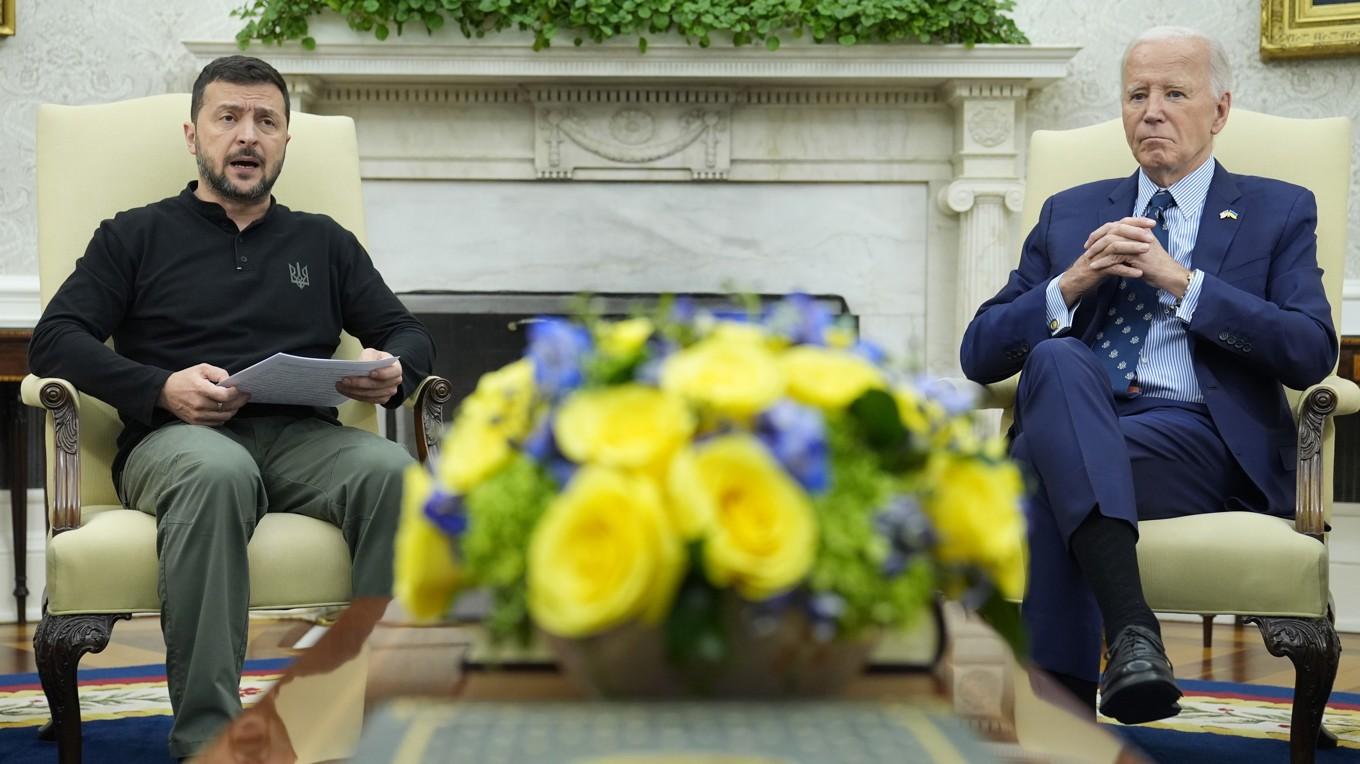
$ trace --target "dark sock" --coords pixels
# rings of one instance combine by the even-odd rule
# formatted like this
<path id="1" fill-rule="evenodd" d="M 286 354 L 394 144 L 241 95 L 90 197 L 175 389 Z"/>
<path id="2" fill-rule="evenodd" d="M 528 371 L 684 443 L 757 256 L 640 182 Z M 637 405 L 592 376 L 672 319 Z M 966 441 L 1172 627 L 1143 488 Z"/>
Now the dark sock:
<path id="1" fill-rule="evenodd" d="M 1086 680 L 1070 675 L 1057 672 L 1050 672 L 1051 676 L 1080 702 L 1084 707 L 1089 708 L 1093 715 L 1096 711 L 1098 683 L 1096 681 Z"/>
<path id="2" fill-rule="evenodd" d="M 1144 626 L 1160 636 L 1159 623 L 1144 599 L 1136 556 L 1136 531 L 1125 521 L 1104 516 L 1098 510 L 1092 512 L 1073 534 L 1069 543 L 1071 552 L 1090 585 L 1102 615 L 1106 642 L 1111 642 L 1127 625 Z"/>

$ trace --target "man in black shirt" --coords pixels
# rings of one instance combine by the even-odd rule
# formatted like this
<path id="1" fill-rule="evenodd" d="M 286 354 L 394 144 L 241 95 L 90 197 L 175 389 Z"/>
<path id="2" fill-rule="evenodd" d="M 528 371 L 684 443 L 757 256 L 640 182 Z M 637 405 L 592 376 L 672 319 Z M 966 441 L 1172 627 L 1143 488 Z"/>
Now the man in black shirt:
<path id="1" fill-rule="evenodd" d="M 293 211 L 275 202 L 269 193 L 282 168 L 288 136 L 289 97 L 280 73 L 258 59 L 234 56 L 209 63 L 194 84 L 190 122 L 184 125 L 186 146 L 197 159 L 198 177 L 181 194 L 103 221 L 73 273 L 48 304 L 30 343 L 30 366 L 38 375 L 62 377 L 116 408 L 123 421 L 113 479 L 126 506 L 156 516 L 162 622 L 167 649 L 167 676 L 175 719 L 170 738 L 171 754 L 184 758 L 207 744 L 240 710 L 238 688 L 245 648 L 250 585 L 246 547 L 255 525 L 268 511 L 301 513 L 337 525 L 350 548 L 354 595 L 387 595 L 391 590 L 393 536 L 400 503 L 401 474 L 411 460 L 403 448 L 365 431 L 340 426 L 333 409 L 251 403 L 247 394 L 217 382 L 276 352 L 330 358 L 344 329 L 363 343 L 362 359 L 400 358 L 396 363 L 336 385 L 349 398 L 396 408 L 430 371 L 434 349 L 429 335 L 385 285 L 356 238 L 328 217 Z"/>

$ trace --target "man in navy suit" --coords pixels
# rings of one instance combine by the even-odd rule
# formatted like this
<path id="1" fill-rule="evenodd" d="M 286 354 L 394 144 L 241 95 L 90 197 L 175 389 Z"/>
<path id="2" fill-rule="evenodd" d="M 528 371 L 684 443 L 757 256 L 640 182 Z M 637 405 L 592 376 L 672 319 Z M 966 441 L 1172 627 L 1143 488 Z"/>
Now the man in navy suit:
<path id="1" fill-rule="evenodd" d="M 1238 508 L 1289 516 L 1294 510 L 1295 429 L 1281 385 L 1301 389 L 1327 376 L 1337 360 L 1337 339 L 1316 260 L 1316 205 L 1311 191 L 1279 181 L 1233 174 L 1213 159 L 1213 139 L 1229 117 L 1231 77 L 1221 45 L 1195 30 L 1165 27 L 1147 31 L 1125 49 L 1122 71 L 1122 117 L 1128 143 L 1140 167 L 1132 176 L 1072 188 L 1047 199 L 1005 288 L 980 307 L 964 336 L 960 358 L 967 377 L 988 384 L 1023 371 L 1017 395 L 1012 453 L 1031 476 L 1029 588 L 1023 608 L 1037 662 L 1094 709 L 1098 687 L 1101 712 L 1129 724 L 1178 714 L 1180 693 L 1161 640 L 1158 622 L 1143 598 L 1136 557 L 1137 521 Z M 1099 672 L 1101 628 L 1109 651 L 1104 675 Z"/>

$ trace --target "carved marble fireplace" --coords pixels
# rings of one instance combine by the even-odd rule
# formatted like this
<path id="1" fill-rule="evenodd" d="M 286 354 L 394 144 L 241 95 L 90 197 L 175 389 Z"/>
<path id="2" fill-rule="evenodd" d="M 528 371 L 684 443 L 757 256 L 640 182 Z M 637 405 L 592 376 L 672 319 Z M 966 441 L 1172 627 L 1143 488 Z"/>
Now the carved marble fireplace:
<path id="1" fill-rule="evenodd" d="M 325 18 L 313 27 L 318 49 L 255 48 L 288 78 L 295 110 L 352 115 L 357 121 L 371 254 L 395 291 L 659 293 L 741 291 L 777 293 L 799 290 L 844 297 L 865 335 L 935 371 L 954 370 L 961 328 L 978 304 L 998 288 L 1016 255 L 1013 217 L 1021 205 L 1026 96 L 1063 75 L 1076 48 L 1029 46 L 855 46 L 787 44 L 779 50 L 688 46 L 682 41 L 653 41 L 643 56 L 632 42 L 575 48 L 568 41 L 537 54 L 515 34 L 469 42 L 451 30 L 431 37 L 417 31 L 380 43 Z M 236 51 L 231 41 L 185 42 L 201 62 Z"/>

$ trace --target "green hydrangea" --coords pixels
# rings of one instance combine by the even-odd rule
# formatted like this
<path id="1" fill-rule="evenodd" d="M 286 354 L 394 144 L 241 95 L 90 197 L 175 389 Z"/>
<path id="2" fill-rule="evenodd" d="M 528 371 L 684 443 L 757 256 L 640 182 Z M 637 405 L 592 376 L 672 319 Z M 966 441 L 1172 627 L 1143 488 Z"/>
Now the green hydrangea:
<path id="1" fill-rule="evenodd" d="M 460 559 L 472 585 L 489 588 L 493 597 L 493 607 L 486 624 L 493 641 L 515 640 L 527 645 L 532 632 L 527 606 L 527 540 L 556 489 L 552 481 L 534 461 L 523 455 L 515 455 L 507 465 L 467 494 L 466 503 L 469 519 L 467 533 L 461 538 Z"/>

